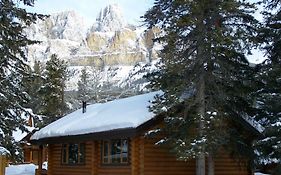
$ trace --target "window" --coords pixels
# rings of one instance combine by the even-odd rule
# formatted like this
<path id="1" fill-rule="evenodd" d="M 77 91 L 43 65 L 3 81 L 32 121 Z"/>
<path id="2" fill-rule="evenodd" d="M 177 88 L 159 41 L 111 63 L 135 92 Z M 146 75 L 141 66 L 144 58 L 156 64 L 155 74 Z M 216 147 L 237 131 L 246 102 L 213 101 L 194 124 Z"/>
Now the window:
<path id="1" fill-rule="evenodd" d="M 128 139 L 117 139 L 115 140 L 103 141 L 102 152 L 102 163 L 105 164 L 127 164 L 128 162 Z"/>
<path id="2" fill-rule="evenodd" d="M 85 144 L 83 143 L 79 143 L 81 144 L 63 144 L 62 147 L 62 164 L 81 164 L 85 163 Z"/>

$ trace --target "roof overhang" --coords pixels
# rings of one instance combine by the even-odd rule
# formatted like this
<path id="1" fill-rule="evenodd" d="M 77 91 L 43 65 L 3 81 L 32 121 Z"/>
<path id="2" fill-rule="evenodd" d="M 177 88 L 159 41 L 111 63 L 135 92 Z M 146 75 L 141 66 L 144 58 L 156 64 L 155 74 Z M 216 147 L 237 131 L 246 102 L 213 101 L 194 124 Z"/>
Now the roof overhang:
<path id="1" fill-rule="evenodd" d="M 162 121 L 163 121 L 163 117 L 158 115 L 158 116 L 151 119 L 139 126 L 135 128 L 125 128 L 112 130 L 100 132 L 91 133 L 78 135 L 61 136 L 57 137 L 49 137 L 36 140 L 30 140 L 30 143 L 33 144 L 41 145 L 48 144 L 71 143 L 75 142 L 83 142 L 93 140 L 117 139 L 124 138 L 131 138 L 140 135 L 146 131 L 150 128 L 158 124 Z"/>

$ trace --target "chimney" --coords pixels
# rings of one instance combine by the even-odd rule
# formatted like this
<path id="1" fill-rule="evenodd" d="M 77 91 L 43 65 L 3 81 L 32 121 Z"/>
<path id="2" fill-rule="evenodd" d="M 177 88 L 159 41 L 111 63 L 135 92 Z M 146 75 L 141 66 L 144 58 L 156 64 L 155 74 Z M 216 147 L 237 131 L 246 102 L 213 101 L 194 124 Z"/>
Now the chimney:
<path id="1" fill-rule="evenodd" d="M 86 111 L 86 104 L 87 106 L 86 101 L 82 101 L 82 113 L 85 113 Z"/>

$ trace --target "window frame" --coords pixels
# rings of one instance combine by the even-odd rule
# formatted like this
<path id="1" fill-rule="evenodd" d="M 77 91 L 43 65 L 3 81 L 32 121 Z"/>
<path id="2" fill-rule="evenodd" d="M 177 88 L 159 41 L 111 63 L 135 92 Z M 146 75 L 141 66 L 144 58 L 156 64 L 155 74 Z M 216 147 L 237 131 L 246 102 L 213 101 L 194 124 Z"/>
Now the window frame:
<path id="1" fill-rule="evenodd" d="M 130 140 L 127 138 L 124 138 L 120 139 L 116 139 L 102 140 L 101 145 L 101 164 L 107 166 L 125 166 L 130 164 Z M 120 162 L 113 162 L 112 159 L 113 159 L 112 152 L 112 144 L 117 141 L 121 141 L 120 142 L 122 146 L 122 141 L 126 141 L 127 143 L 126 153 L 127 157 L 126 156 L 127 161 L 124 161 L 123 157 L 122 156 L 123 154 L 122 149 L 123 151 L 123 147 L 121 147 L 120 158 Z M 103 161 L 105 160 L 105 156 L 104 152 L 105 148 L 105 143 L 107 143 L 107 150 L 108 160 L 107 162 Z"/>
<path id="2" fill-rule="evenodd" d="M 84 143 L 65 143 L 61 145 L 61 164 L 64 165 L 85 165 L 86 161 L 86 144 Z M 76 145 L 78 146 L 77 150 L 78 151 L 73 153 L 76 154 L 77 154 L 77 162 L 70 162 L 70 147 Z M 83 150 L 80 149 L 83 148 Z"/>

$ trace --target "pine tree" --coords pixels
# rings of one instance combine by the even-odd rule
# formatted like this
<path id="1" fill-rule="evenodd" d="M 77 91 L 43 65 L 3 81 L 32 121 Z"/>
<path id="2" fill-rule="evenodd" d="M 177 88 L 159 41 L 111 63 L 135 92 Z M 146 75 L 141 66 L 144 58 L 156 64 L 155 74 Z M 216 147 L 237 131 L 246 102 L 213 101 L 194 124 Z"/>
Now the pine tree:
<path id="1" fill-rule="evenodd" d="M 19 151 L 19 147 L 15 144 L 11 133 L 17 128 L 24 129 L 24 121 L 21 117 L 22 113 L 29 113 L 23 106 L 27 101 L 28 95 L 23 89 L 22 79 L 26 76 L 27 72 L 25 72 L 27 65 L 26 63 L 27 59 L 24 50 L 27 45 L 35 43 L 27 38 L 23 31 L 26 27 L 35 22 L 38 17 L 42 18 L 43 16 L 27 12 L 23 9 L 18 7 L 18 3 L 22 3 L 25 5 L 33 5 L 33 0 L 27 0 L 17 1 L 11 0 L 1 0 L 0 3 L 0 87 L 0 127 L 0 145 L 8 148 L 15 160 Z"/>
<path id="2" fill-rule="evenodd" d="M 23 81 L 24 91 L 26 91 L 29 95 L 29 97 L 27 101 L 24 105 L 25 108 L 28 108 L 32 110 L 33 116 L 34 125 L 35 127 L 39 127 L 42 125 L 42 121 L 41 121 L 39 116 L 35 114 L 40 114 L 40 113 L 42 110 L 42 97 L 40 93 L 41 88 L 43 85 L 43 79 L 42 75 L 43 69 L 42 65 L 39 61 L 35 61 L 34 64 L 33 68 L 29 67 L 26 67 L 26 71 L 28 72 L 28 75 L 23 78 L 22 83 Z"/>
<path id="3" fill-rule="evenodd" d="M 281 102 L 280 104 L 281 96 L 281 43 L 281 0 L 266 0 L 264 6 L 265 4 L 265 9 L 263 13 L 265 18 L 265 23 L 263 27 L 260 31 L 260 35 L 261 41 L 265 44 L 264 49 L 268 57 L 263 64 L 259 65 L 260 69 L 259 73 L 257 76 L 260 81 L 260 88 L 257 92 L 257 109 L 258 113 L 257 118 L 259 118 L 261 123 L 265 126 L 265 130 L 264 134 L 265 136 L 262 140 L 258 141 L 257 145 L 259 159 L 258 163 L 262 165 L 273 163 L 277 163 L 278 165 L 273 174 L 281 174 L 281 106 Z"/>
<path id="4" fill-rule="evenodd" d="M 88 72 L 87 73 L 87 69 L 85 66 L 81 71 L 80 80 L 78 82 L 78 99 L 81 103 L 83 101 L 87 101 L 91 98 L 90 91 L 90 76 Z"/>
<path id="5" fill-rule="evenodd" d="M 65 83 L 67 76 L 67 65 L 65 61 L 61 61 L 57 56 L 58 55 L 53 54 L 50 59 L 46 63 L 46 70 L 44 73 L 44 77 L 43 86 L 40 91 L 42 95 L 43 104 L 42 106 L 42 110 L 41 114 L 47 117 L 43 117 L 44 125 L 46 125 L 58 119 L 64 115 L 67 109 L 64 98 L 64 93 Z"/>
<path id="6" fill-rule="evenodd" d="M 43 70 L 43 66 L 40 61 L 35 61 L 34 64 L 33 68 L 28 67 L 27 70 L 29 73 L 29 75 L 25 77 L 23 82 L 24 84 L 24 86 L 29 95 L 29 99 L 27 104 L 26 107 L 31 108 L 33 112 L 33 113 L 38 114 L 40 113 L 40 111 L 42 103 L 42 99 L 40 94 L 40 90 L 43 85 L 43 79 L 42 74 Z"/>
<path id="7" fill-rule="evenodd" d="M 251 85 L 253 70 L 250 66 L 245 56 L 250 50 L 255 43 L 254 37 L 256 33 L 257 22 L 252 15 L 255 9 L 255 5 L 242 1 L 230 0 L 226 1 L 220 0 L 208 0 L 188 1 L 178 0 L 174 1 L 170 0 L 156 0 L 154 5 L 144 16 L 145 21 L 149 27 L 158 26 L 163 32 L 157 40 L 165 46 L 160 54 L 161 60 L 158 66 L 158 71 L 150 75 L 152 89 L 160 89 L 165 93 L 157 97 L 152 108 L 156 113 L 168 111 L 166 119 L 166 125 L 165 130 L 168 134 L 165 142 L 172 145 L 174 151 L 180 159 L 184 159 L 197 158 L 197 175 L 205 174 L 205 156 L 208 155 L 209 165 L 209 174 L 213 174 L 213 155 L 222 147 L 227 150 L 232 152 L 236 155 L 250 158 L 254 154 L 251 146 L 241 134 L 239 130 L 241 126 L 236 122 L 244 117 L 252 114 L 252 100 L 248 98 L 253 89 Z"/>
<path id="8" fill-rule="evenodd" d="M 99 102 L 100 98 L 101 98 L 100 95 L 102 91 L 101 82 L 103 78 L 102 71 L 103 68 L 102 67 L 92 66 L 90 69 L 90 83 L 91 81 L 90 85 L 91 97 L 91 101 L 98 102 Z"/>

